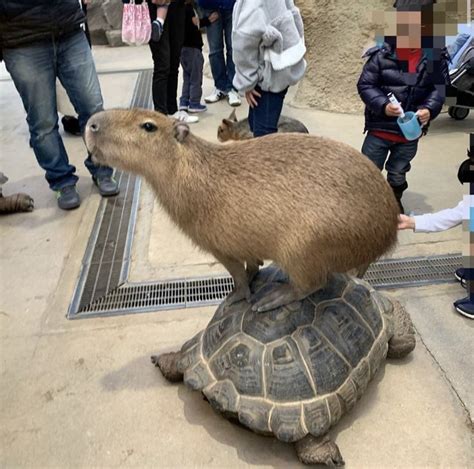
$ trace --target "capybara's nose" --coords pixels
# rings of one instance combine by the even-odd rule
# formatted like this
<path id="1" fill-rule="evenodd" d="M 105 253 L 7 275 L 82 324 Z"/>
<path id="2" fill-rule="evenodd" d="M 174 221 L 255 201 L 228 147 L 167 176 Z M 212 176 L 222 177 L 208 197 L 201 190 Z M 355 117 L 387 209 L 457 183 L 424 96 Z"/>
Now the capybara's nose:
<path id="1" fill-rule="evenodd" d="M 93 132 L 96 133 L 99 131 L 99 124 L 97 122 L 93 122 L 88 124 L 89 129 Z"/>

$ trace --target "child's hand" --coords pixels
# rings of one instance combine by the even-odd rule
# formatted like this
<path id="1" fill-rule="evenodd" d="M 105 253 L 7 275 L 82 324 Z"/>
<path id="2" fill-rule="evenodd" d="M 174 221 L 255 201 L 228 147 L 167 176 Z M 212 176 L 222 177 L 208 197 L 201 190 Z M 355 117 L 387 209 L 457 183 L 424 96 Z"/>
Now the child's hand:
<path id="1" fill-rule="evenodd" d="M 219 19 L 219 13 L 217 12 L 213 12 L 209 15 L 208 19 L 210 23 L 213 23 Z"/>
<path id="2" fill-rule="evenodd" d="M 258 105 L 257 97 L 261 97 L 261 94 L 254 89 L 251 90 L 246 92 L 245 91 L 245 96 L 248 103 L 251 108 L 257 107 Z"/>
<path id="3" fill-rule="evenodd" d="M 390 103 L 386 105 L 385 110 L 385 114 L 390 117 L 396 117 L 400 116 L 402 112 L 400 106 Z"/>
<path id="4" fill-rule="evenodd" d="M 424 126 L 429 122 L 429 121 L 431 117 L 430 111 L 427 109 L 419 109 L 416 113 L 423 127 Z"/>
<path id="5" fill-rule="evenodd" d="M 413 229 L 415 229 L 415 219 L 406 215 L 402 214 L 400 214 L 398 218 L 398 230 Z"/>
<path id="6" fill-rule="evenodd" d="M 197 16 L 193 16 L 192 19 L 193 24 L 197 27 L 199 27 L 199 22 L 200 24 L 199 18 Z"/>

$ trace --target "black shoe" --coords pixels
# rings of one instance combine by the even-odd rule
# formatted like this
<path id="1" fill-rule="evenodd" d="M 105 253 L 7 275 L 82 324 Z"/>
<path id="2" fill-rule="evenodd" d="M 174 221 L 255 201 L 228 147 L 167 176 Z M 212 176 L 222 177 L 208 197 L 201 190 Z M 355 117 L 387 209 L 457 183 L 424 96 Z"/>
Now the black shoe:
<path id="1" fill-rule="evenodd" d="M 464 288 L 467 288 L 467 281 L 464 268 L 460 268 L 455 271 L 454 275 L 457 281 L 459 281 Z"/>
<path id="2" fill-rule="evenodd" d="M 110 176 L 107 176 L 98 178 L 93 177 L 93 182 L 98 188 L 100 194 L 104 197 L 114 196 L 119 194 L 120 190 L 118 184 L 114 178 Z"/>
<path id="3" fill-rule="evenodd" d="M 151 40 L 158 43 L 162 35 L 164 28 L 160 21 L 156 20 L 155 19 L 152 23 Z"/>
<path id="4" fill-rule="evenodd" d="M 404 184 L 397 186 L 391 186 L 392 189 L 396 199 L 399 206 L 400 214 L 405 214 L 404 208 L 401 202 L 402 196 L 404 191 L 408 188 L 408 184 L 405 182 Z"/>
<path id="5" fill-rule="evenodd" d="M 78 119 L 76 117 L 70 116 L 64 116 L 61 120 L 65 132 L 66 132 L 72 135 L 77 136 L 81 136 L 81 132 Z"/>
<path id="6" fill-rule="evenodd" d="M 68 185 L 56 191 L 57 195 L 57 202 L 60 209 L 67 210 L 71 210 L 80 207 L 80 198 L 75 185 Z"/>
<path id="7" fill-rule="evenodd" d="M 455 301 L 453 305 L 457 312 L 465 317 L 469 318 L 470 319 L 474 319 L 474 303 L 470 298 L 469 296 L 462 299 Z"/>

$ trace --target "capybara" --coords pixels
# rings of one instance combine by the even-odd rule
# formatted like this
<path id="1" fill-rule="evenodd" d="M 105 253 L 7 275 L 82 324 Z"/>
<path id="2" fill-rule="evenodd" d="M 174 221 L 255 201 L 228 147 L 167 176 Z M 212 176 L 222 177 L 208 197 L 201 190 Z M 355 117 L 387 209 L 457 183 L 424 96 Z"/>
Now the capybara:
<path id="1" fill-rule="evenodd" d="M 196 245 L 214 255 L 232 275 L 235 285 L 229 301 L 251 300 L 249 283 L 263 260 L 273 260 L 289 275 L 289 283 L 275 283 L 275 288 L 252 306 L 255 310 L 266 311 L 300 299 L 325 285 L 329 272 L 344 272 L 371 263 L 392 247 L 396 241 L 398 209 L 393 193 L 376 166 L 358 151 L 348 145 L 326 138 L 304 134 L 274 134 L 259 138 L 225 144 L 210 143 L 192 134 L 188 125 L 152 111 L 135 109 L 131 110 L 113 110 L 97 113 L 88 120 L 85 137 L 87 146 L 96 162 L 139 174 L 151 184 L 159 200 L 171 218 Z"/>
<path id="2" fill-rule="evenodd" d="M 253 138 L 253 135 L 250 129 L 248 118 L 243 119 L 239 121 L 237 117 L 234 109 L 227 119 L 223 119 L 218 128 L 217 137 L 220 142 L 225 142 L 231 140 L 244 140 Z M 285 133 L 294 132 L 303 133 L 310 133 L 303 123 L 295 119 L 282 115 L 279 120 L 278 125 L 278 133 Z"/>

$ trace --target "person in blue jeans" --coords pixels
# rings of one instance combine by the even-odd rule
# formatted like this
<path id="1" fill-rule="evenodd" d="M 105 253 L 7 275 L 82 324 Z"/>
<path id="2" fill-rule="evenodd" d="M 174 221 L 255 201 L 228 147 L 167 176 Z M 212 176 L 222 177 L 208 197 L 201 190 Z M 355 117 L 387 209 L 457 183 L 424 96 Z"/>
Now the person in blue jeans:
<path id="1" fill-rule="evenodd" d="M 249 107 L 249 126 L 255 137 L 260 137 L 278 131 L 278 124 L 288 87 L 295 84 L 303 77 L 306 67 L 304 56 L 306 50 L 304 42 L 303 22 L 299 11 L 292 0 L 237 0 L 234 9 L 233 19 L 234 25 L 233 35 L 234 57 L 236 71 L 233 83 L 235 88 L 246 97 Z"/>
<path id="2" fill-rule="evenodd" d="M 215 85 L 214 91 L 208 96 L 204 98 L 205 102 L 210 103 L 215 103 L 227 97 L 228 101 L 231 106 L 238 106 L 242 103 L 239 95 L 233 87 L 233 81 L 235 73 L 235 68 L 233 59 L 232 36 L 232 17 L 235 0 L 198 0 L 198 5 L 201 13 L 200 16 L 209 17 L 214 13 L 218 13 L 219 17 L 215 22 L 207 26 L 206 30 L 209 47 L 209 59 L 211 70 Z M 224 41 L 225 43 L 226 52 L 224 56 Z"/>
<path id="3" fill-rule="evenodd" d="M 103 100 L 90 48 L 85 34 L 80 25 L 86 20 L 78 0 L 64 0 L 56 4 L 46 0 L 3 1 L 0 5 L 0 44 L 5 65 L 21 97 L 26 112 L 30 135 L 30 143 L 40 166 L 45 170 L 47 180 L 51 189 L 57 192 L 57 200 L 59 208 L 69 210 L 80 206 L 80 198 L 76 188 L 77 177 L 75 167 L 69 163 L 68 156 L 58 129 L 58 118 L 56 98 L 56 79 L 58 78 L 65 89 L 78 115 L 80 129 L 84 130 L 87 121 L 91 115 L 103 109 Z M 112 168 L 95 165 L 88 153 L 85 164 L 102 196 L 111 196 L 119 193 L 118 185 L 112 176 L 113 172 Z"/>

